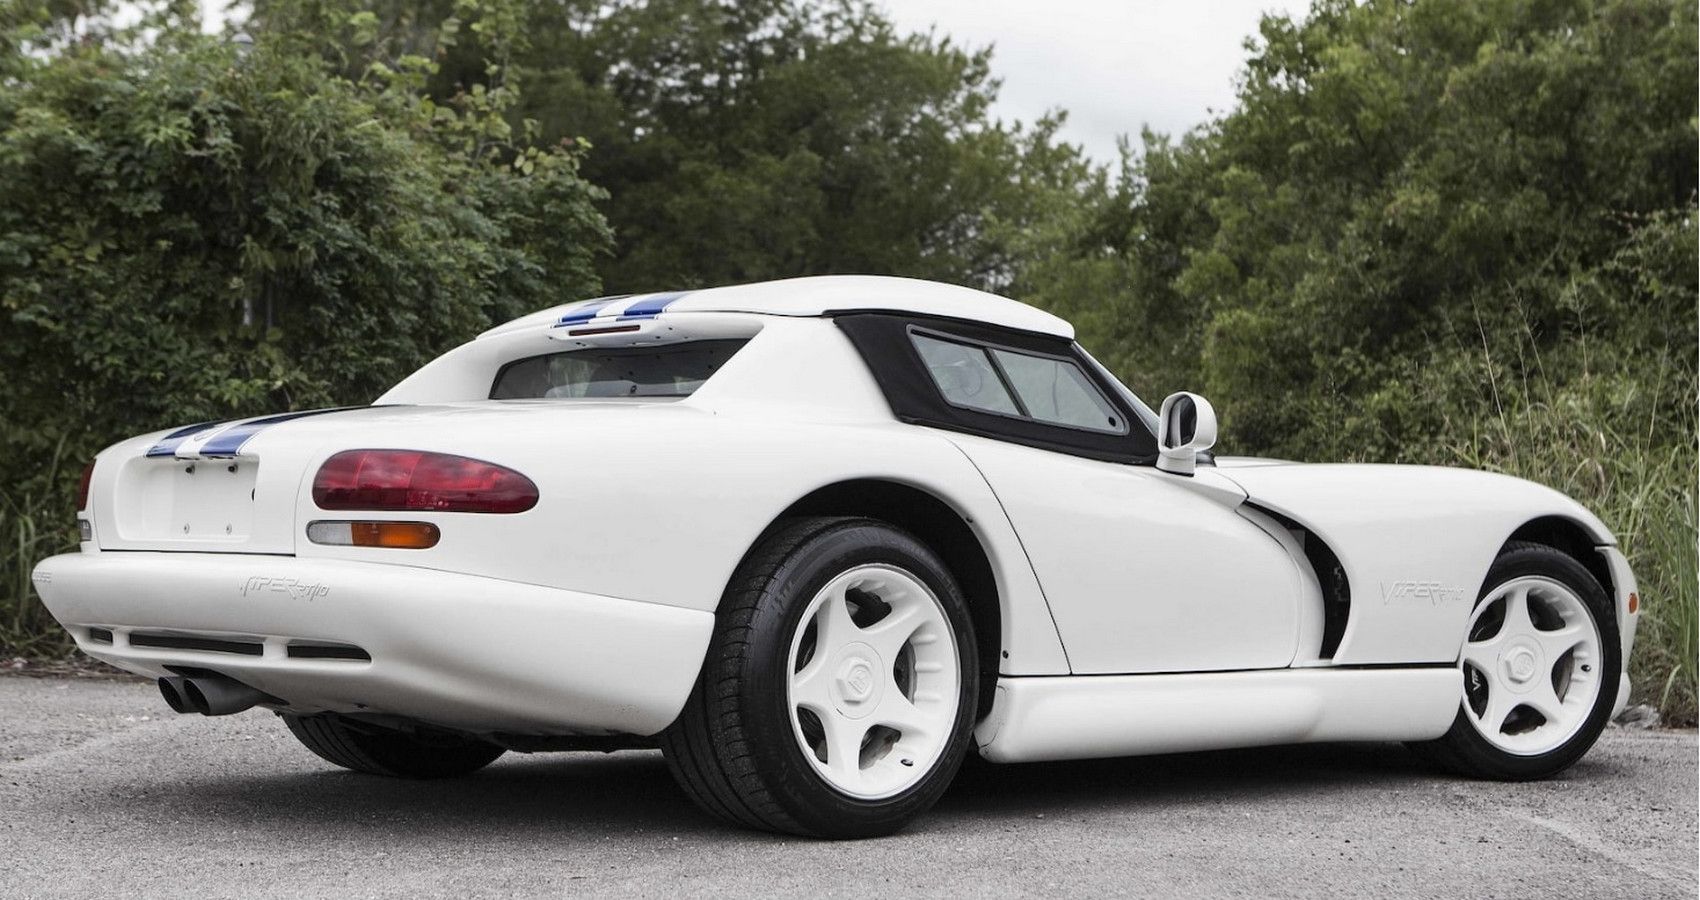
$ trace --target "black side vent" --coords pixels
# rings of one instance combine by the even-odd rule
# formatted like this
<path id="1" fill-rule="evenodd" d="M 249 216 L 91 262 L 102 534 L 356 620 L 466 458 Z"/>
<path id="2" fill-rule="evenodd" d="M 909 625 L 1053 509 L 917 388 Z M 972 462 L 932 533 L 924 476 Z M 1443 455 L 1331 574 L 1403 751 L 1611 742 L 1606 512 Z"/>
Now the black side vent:
<path id="1" fill-rule="evenodd" d="M 113 642 L 113 634 L 111 630 L 103 628 L 89 628 L 87 631 L 87 639 L 92 643 L 111 645 Z"/>
<path id="2" fill-rule="evenodd" d="M 372 659 L 370 654 L 360 647 L 344 644 L 299 642 L 289 644 L 287 648 L 287 656 L 294 659 L 344 660 L 368 662 Z"/>
<path id="3" fill-rule="evenodd" d="M 1303 545 L 1306 556 L 1318 578 L 1324 602 L 1324 629 L 1319 654 L 1320 658 L 1331 659 L 1339 646 L 1349 618 L 1351 600 L 1349 583 L 1339 559 L 1326 543 L 1307 531 L 1304 535 Z"/>
<path id="4" fill-rule="evenodd" d="M 1350 616 L 1351 596 L 1349 581 L 1337 556 L 1330 547 L 1302 524 L 1280 513 L 1248 503 L 1249 507 L 1269 516 L 1288 528 L 1301 543 L 1304 553 L 1318 580 L 1323 601 L 1324 621 L 1323 633 L 1318 655 L 1320 659 L 1332 659 L 1342 639 Z"/>
<path id="5" fill-rule="evenodd" d="M 259 642 L 240 641 L 166 634 L 154 634 L 134 632 L 130 636 L 130 645 L 136 647 L 225 653 L 257 657 L 263 655 L 263 644 Z"/>

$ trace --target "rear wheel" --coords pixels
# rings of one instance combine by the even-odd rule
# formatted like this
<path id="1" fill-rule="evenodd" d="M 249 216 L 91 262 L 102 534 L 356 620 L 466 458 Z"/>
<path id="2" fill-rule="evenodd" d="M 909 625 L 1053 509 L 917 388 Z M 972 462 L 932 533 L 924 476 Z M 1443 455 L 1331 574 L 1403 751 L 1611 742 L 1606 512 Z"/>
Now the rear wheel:
<path id="1" fill-rule="evenodd" d="M 502 747 L 469 737 L 447 733 L 416 734 L 370 726 L 332 714 L 305 716 L 285 714 L 281 717 L 293 735 L 313 753 L 338 766 L 362 773 L 420 779 L 457 777 L 479 770 L 505 753 Z"/>
<path id="2" fill-rule="evenodd" d="M 954 776 L 969 742 L 978 680 L 976 644 L 965 601 L 942 561 L 915 538 L 882 523 L 864 519 L 804 519 L 781 526 L 743 563 L 723 601 L 702 675 L 679 718 L 663 736 L 663 747 L 675 778 L 703 808 L 726 820 L 754 828 L 836 838 L 873 836 L 893 832 L 934 804 Z"/>
<path id="3" fill-rule="evenodd" d="M 1459 661 L 1463 677 L 1459 712 L 1449 732 L 1439 740 L 1412 745 L 1421 754 L 1465 774 L 1508 780 L 1548 778 L 1571 765 L 1590 749 L 1605 726 L 1616 698 L 1622 661 L 1615 616 L 1604 589 L 1577 560 L 1549 546 L 1519 542 L 1511 544 L 1495 563 L 1471 617 Z"/>

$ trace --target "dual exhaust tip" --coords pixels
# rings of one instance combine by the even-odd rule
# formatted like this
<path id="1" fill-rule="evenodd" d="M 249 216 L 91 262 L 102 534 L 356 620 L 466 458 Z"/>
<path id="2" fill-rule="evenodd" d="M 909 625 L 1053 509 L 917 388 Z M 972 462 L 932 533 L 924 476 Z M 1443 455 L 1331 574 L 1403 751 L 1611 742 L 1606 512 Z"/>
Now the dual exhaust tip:
<path id="1" fill-rule="evenodd" d="M 159 678 L 157 683 L 163 697 L 172 710 L 181 714 L 197 713 L 208 716 L 228 715 L 244 711 L 261 703 L 278 703 L 277 699 L 228 677 L 214 673 L 207 673 L 187 676 L 172 676 Z"/>

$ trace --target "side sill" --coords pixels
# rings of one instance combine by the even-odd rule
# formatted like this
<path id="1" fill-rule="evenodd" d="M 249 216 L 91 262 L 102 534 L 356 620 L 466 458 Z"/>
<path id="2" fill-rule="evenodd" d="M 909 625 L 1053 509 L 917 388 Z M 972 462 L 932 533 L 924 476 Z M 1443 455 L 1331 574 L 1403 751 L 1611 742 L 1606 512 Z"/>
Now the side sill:
<path id="1" fill-rule="evenodd" d="M 1434 739 L 1447 732 L 1460 704 L 1461 677 L 1456 666 L 1416 668 L 1291 669 L 1187 674 L 1003 678 L 999 680 L 992 711 L 976 730 L 982 756 L 997 763 L 1115 757 L 1326 741 L 1393 741 Z"/>

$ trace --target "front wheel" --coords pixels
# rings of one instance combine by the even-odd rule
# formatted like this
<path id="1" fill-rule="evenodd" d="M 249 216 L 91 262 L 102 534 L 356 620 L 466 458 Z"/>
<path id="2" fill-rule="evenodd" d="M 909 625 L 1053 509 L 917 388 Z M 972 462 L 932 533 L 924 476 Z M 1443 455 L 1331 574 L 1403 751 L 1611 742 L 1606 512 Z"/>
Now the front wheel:
<path id="1" fill-rule="evenodd" d="M 702 674 L 679 719 L 664 733 L 662 745 L 674 776 L 700 806 L 726 820 L 754 828 L 832 838 L 864 837 L 892 833 L 934 804 L 955 774 L 969 742 L 979 680 L 974 632 L 965 601 L 946 566 L 930 549 L 902 531 L 873 520 L 813 518 L 790 522 L 776 530 L 742 564 L 724 598 Z"/>
<path id="2" fill-rule="evenodd" d="M 1619 688 L 1622 657 L 1616 619 L 1605 589 L 1576 559 L 1545 544 L 1512 543 L 1495 562 L 1469 622 L 1459 664 L 1463 676 L 1459 712 L 1449 732 L 1438 740 L 1411 745 L 1420 754 L 1464 774 L 1506 780 L 1532 780 L 1552 776 L 1573 764 L 1590 749 L 1606 725 Z"/>

